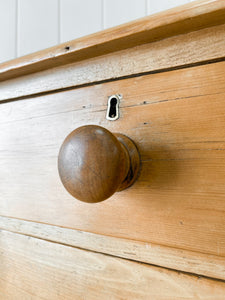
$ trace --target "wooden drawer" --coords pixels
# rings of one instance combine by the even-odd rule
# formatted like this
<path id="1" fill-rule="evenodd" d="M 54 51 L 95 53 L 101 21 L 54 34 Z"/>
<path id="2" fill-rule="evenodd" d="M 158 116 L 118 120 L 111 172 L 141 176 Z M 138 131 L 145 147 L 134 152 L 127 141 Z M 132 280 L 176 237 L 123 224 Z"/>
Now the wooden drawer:
<path id="1" fill-rule="evenodd" d="M 222 282 L 169 270 L 100 254 L 82 250 L 38 239 L 3 231 L 1 235 L 0 245 L 1 255 L 0 265 L 1 269 L 0 286 L 0 291 L 1 299 L 13 300 L 16 299 L 82 299 L 147 299 L 152 298 L 157 300 L 166 299 L 197 299 L 224 300 L 225 286 Z"/>
<path id="2" fill-rule="evenodd" d="M 217 255 L 225 255 L 225 217 L 224 210 L 225 184 L 224 152 L 225 136 L 224 100 L 225 88 L 224 76 L 225 62 L 149 75 L 97 85 L 19 101 L 2 104 L 1 117 L 1 190 L 3 197 L 0 206 L 2 215 L 40 222 L 107 235 L 154 243 Z M 137 181 L 131 188 L 115 194 L 104 202 L 93 204 L 82 203 L 69 195 L 60 182 L 57 169 L 57 158 L 60 146 L 65 138 L 73 129 L 85 124 L 98 124 L 114 132 L 123 133 L 134 140 L 140 152 L 142 165 L 140 175 Z M 121 117 L 116 121 L 106 121 L 107 96 L 120 92 L 123 96 L 120 107 Z"/>
<path id="3" fill-rule="evenodd" d="M 46 54 L 40 53 L 23 59 L 15 67 L 2 65 L 0 101 L 0 173 L 1 189 L 0 214 L 2 269 L 0 273 L 0 290 L 8 296 L 2 299 L 13 299 L 14 295 L 21 295 L 22 299 L 29 299 L 29 294 L 46 299 L 57 299 L 56 292 L 64 299 L 60 290 L 63 286 L 48 294 L 44 288 L 37 294 L 34 287 L 46 284 L 37 275 L 39 268 L 43 268 L 40 274 L 49 279 L 46 283 L 47 291 L 68 274 L 73 282 L 79 281 L 79 287 L 68 289 L 67 299 L 89 297 L 96 299 L 120 299 L 118 294 L 122 285 L 122 299 L 146 299 L 146 295 L 152 295 L 156 299 L 180 299 L 183 288 L 193 289 L 196 293 L 187 292 L 187 298 L 202 297 L 209 293 L 208 299 L 223 299 L 225 272 L 225 110 L 224 50 L 221 46 L 224 42 L 224 1 L 213 1 L 206 3 L 184 5 L 183 17 L 177 20 L 177 9 L 167 12 L 171 19 L 170 25 L 159 23 L 157 31 L 153 25 L 158 16 L 152 18 L 151 27 L 147 21 L 137 22 L 129 36 L 129 25 L 120 28 L 128 35 L 118 38 L 119 32 L 115 28 L 115 40 L 108 41 L 106 36 L 87 38 L 88 47 L 82 39 L 74 42 L 71 53 L 64 54 L 64 48 L 55 48 Z M 134 141 L 140 154 L 141 167 L 138 179 L 131 187 L 115 194 L 105 201 L 93 204 L 83 203 L 73 198 L 64 188 L 59 178 L 57 164 L 59 149 L 66 136 L 77 127 L 89 124 L 99 125 L 115 133 L 123 133 Z M 120 119 L 113 121 L 106 120 L 108 96 L 121 93 Z M 191 48 L 194 42 L 198 44 L 200 39 L 205 55 L 192 55 L 183 49 L 182 43 Z M 180 282 L 178 272 L 159 268 L 159 266 L 214 278 L 201 280 L 204 286 L 202 290 L 196 276 L 183 274 Z M 4 284 L 5 276 L 9 283 L 21 287 L 23 280 L 27 284 L 24 290 L 17 288 L 10 294 Z M 117 60 L 117 66 L 125 64 L 124 58 L 130 65 L 117 74 L 111 64 Z M 133 287 L 136 277 L 130 280 L 133 269 L 144 278 Z M 166 48 L 170 52 L 169 61 L 159 60 L 158 53 L 164 53 Z M 22 276 L 13 276 L 13 264 Z M 146 63 L 151 55 L 151 61 L 156 61 L 154 67 Z M 117 283 L 117 275 L 122 265 L 122 274 Z M 75 258 L 79 258 L 73 267 L 68 267 Z M 207 43 L 213 40 L 218 47 L 214 50 L 214 46 Z M 147 281 L 151 281 L 156 278 L 152 286 L 146 286 Z M 105 50 L 110 45 L 114 45 L 111 52 Z M 97 74 L 83 72 L 96 69 Z M 169 276 L 173 281 L 163 280 L 164 276 Z M 103 74 L 99 74 L 104 67 L 109 69 Z M 24 265 L 28 272 L 28 276 L 22 271 Z M 158 37 L 158 41 L 153 40 L 151 33 Z M 34 286 L 29 282 L 29 276 L 34 280 Z M 89 290 L 85 295 L 82 291 L 83 287 Z M 48 274 L 55 271 L 56 277 Z M 179 290 L 174 287 L 178 281 Z M 202 4 L 206 11 L 201 12 Z M 182 31 L 178 24 L 183 24 Z M 65 252 L 66 258 L 60 254 Z M 160 289 L 155 288 L 159 283 Z"/>

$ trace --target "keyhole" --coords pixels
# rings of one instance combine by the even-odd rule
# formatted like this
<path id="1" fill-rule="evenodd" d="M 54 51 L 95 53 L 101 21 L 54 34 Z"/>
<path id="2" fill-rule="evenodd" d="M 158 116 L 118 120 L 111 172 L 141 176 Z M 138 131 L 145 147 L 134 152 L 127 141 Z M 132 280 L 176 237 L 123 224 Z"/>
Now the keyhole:
<path id="1" fill-rule="evenodd" d="M 115 98 L 111 98 L 110 103 L 109 116 L 110 118 L 114 118 L 116 115 L 116 111 L 117 99 Z"/>
<path id="2" fill-rule="evenodd" d="M 108 106 L 106 118 L 109 120 L 114 121 L 112 120 L 117 120 L 119 117 L 119 107 L 120 97 L 122 96 L 117 95 L 113 95 L 109 97 L 108 102 Z"/>

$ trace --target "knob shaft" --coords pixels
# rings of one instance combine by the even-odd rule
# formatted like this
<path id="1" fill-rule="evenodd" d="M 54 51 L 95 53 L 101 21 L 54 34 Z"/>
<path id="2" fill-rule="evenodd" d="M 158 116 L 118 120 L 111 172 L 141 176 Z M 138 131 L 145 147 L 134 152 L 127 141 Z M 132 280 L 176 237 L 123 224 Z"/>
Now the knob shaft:
<path id="1" fill-rule="evenodd" d="M 118 133 L 114 134 L 102 127 L 94 125 L 88 125 L 77 128 L 68 135 L 62 145 L 59 153 L 58 164 L 59 175 L 64 186 L 69 193 L 77 199 L 85 202 L 94 203 L 102 201 L 113 195 L 116 191 L 120 191 L 128 187 L 133 184 L 137 177 L 140 164 L 140 158 L 136 147 L 132 140 L 125 136 Z"/>

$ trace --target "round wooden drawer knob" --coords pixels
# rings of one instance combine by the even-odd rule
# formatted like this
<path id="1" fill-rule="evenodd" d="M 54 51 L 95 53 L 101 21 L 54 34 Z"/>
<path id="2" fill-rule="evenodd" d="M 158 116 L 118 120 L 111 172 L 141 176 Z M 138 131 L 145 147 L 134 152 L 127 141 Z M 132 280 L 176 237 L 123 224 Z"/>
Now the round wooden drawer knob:
<path id="1" fill-rule="evenodd" d="M 58 168 L 60 177 L 63 184 L 67 191 L 73 196 L 79 200 L 91 203 L 103 201 L 113 195 L 116 191 L 120 191 L 132 185 L 137 177 L 140 164 L 140 158 L 136 147 L 132 140 L 121 134 L 117 133 L 113 134 L 105 128 L 94 125 L 88 125 L 77 128 L 68 135 L 62 145 L 59 153 L 58 162 Z"/>

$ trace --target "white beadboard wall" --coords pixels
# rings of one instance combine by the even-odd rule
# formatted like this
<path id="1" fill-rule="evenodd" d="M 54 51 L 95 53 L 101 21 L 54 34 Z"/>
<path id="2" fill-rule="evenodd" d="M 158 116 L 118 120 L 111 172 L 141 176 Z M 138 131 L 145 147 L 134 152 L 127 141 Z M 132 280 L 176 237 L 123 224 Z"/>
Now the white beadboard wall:
<path id="1" fill-rule="evenodd" d="M 0 0 L 0 63 L 18 57 L 46 48 L 89 34 L 114 26 L 164 10 L 193 1 L 194 0 Z"/>

